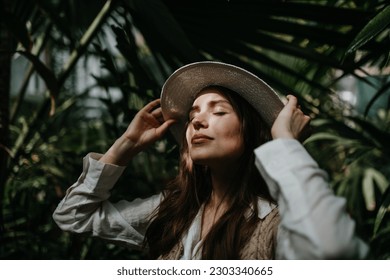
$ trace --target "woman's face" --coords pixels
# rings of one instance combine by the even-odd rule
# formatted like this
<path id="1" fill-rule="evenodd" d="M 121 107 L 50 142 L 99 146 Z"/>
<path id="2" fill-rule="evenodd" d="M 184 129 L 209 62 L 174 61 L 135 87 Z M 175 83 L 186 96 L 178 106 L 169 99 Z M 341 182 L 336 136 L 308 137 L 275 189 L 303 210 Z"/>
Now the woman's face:
<path id="1" fill-rule="evenodd" d="M 244 148 L 241 124 L 237 114 L 227 99 L 216 89 L 206 89 L 200 93 L 194 102 L 189 115 L 189 123 L 186 132 L 186 138 L 190 156 L 194 163 L 203 165 L 214 166 L 216 164 L 222 166 L 236 162 L 239 157 L 243 154 Z"/>

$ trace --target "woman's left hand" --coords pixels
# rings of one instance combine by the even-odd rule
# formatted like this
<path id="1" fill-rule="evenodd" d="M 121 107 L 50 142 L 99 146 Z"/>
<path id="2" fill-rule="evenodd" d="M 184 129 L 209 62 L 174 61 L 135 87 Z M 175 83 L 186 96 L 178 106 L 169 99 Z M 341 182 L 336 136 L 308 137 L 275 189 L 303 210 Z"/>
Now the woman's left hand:
<path id="1" fill-rule="evenodd" d="M 310 117 L 306 115 L 301 111 L 296 97 L 292 95 L 287 95 L 287 103 L 281 111 L 275 121 L 271 129 L 271 132 L 273 139 L 283 138 L 288 139 L 296 139 L 300 141 L 304 141 L 310 135 L 309 130 Z"/>

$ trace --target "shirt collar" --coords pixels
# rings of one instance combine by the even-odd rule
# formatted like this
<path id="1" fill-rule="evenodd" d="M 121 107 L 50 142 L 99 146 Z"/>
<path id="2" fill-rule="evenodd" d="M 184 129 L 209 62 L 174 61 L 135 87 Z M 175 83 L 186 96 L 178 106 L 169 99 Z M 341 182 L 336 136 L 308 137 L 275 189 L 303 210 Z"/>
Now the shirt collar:
<path id="1" fill-rule="evenodd" d="M 258 209 L 258 216 L 260 219 L 264 219 L 273 209 L 277 207 L 277 205 L 273 203 L 272 203 L 265 199 L 260 197 L 258 197 L 257 205 Z"/>

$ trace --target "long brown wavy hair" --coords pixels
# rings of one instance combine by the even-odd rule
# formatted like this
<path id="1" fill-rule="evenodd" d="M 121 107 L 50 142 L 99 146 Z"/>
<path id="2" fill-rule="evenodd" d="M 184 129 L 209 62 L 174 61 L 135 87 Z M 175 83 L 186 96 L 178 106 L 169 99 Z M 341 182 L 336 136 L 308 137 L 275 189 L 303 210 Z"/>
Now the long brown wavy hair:
<path id="1" fill-rule="evenodd" d="M 202 259 L 239 259 L 240 250 L 250 237 L 256 226 L 258 219 L 257 201 L 259 196 L 275 204 L 264 181 L 254 164 L 255 159 L 253 150 L 271 139 L 270 129 L 251 105 L 236 93 L 226 88 L 219 86 L 210 86 L 209 88 L 218 90 L 231 104 L 241 123 L 245 147 L 244 152 L 240 159 L 240 166 L 236 173 L 235 180 L 227 191 L 225 199 L 228 204 L 227 210 L 213 226 L 205 237 L 202 249 Z M 175 245 L 181 241 L 183 235 L 189 228 L 202 205 L 208 201 L 212 192 L 211 177 L 207 166 L 195 165 L 190 158 L 186 139 L 184 134 L 180 154 L 179 171 L 177 176 L 167 187 L 163 193 L 164 197 L 153 217 L 151 223 L 146 232 L 145 243 L 149 248 L 150 258 L 157 258 L 170 252 Z"/>

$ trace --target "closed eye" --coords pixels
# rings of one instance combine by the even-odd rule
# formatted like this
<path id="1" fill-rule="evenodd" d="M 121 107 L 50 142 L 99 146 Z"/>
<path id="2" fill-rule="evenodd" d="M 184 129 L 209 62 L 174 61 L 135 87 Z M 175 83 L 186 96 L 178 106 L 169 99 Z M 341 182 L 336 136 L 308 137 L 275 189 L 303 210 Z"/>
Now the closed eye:
<path id="1" fill-rule="evenodd" d="M 196 113 L 192 112 L 194 113 L 190 113 L 188 117 L 188 122 L 190 123 L 195 119 L 196 115 Z"/>

